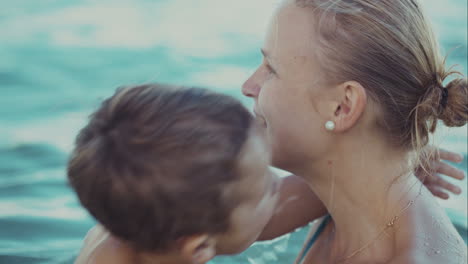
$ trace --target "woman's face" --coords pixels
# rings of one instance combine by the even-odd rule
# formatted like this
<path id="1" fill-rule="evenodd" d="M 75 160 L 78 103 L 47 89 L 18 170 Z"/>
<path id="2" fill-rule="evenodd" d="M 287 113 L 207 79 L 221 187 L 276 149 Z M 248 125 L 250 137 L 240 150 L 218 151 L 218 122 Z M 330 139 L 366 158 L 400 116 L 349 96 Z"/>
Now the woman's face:
<path id="1" fill-rule="evenodd" d="M 314 35 L 312 15 L 309 9 L 298 7 L 291 1 L 285 1 L 273 16 L 268 28 L 262 52 L 264 56 L 262 63 L 244 84 L 242 88 L 243 94 L 254 99 L 255 105 L 254 111 L 265 127 L 268 140 L 272 147 L 273 165 L 286 170 L 292 170 L 296 165 L 311 159 L 315 155 L 308 150 L 313 149 L 315 153 L 319 153 L 323 142 L 321 134 L 325 133 L 323 126 L 326 121 L 326 116 L 320 114 L 322 107 L 321 103 L 325 95 L 324 90 L 319 87 L 318 68 L 314 60 Z"/>

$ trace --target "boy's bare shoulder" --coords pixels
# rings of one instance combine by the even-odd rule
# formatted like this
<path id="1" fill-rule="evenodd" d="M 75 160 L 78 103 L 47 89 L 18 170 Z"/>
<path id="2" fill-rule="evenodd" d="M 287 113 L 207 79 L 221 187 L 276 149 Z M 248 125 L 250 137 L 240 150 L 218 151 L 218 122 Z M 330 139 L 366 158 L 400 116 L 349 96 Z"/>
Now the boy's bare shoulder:
<path id="1" fill-rule="evenodd" d="M 134 263 L 133 258 L 133 252 L 111 236 L 102 226 L 98 225 L 89 230 L 85 238 L 83 246 L 78 257 L 75 262 L 75 264 L 123 264 L 127 264 Z"/>
<path id="2" fill-rule="evenodd" d="M 109 234 L 101 225 L 96 225 L 88 231 L 87 235 L 85 237 L 84 242 L 84 246 L 89 245 L 93 245 L 100 242 L 102 240 L 106 238 Z"/>
<path id="3" fill-rule="evenodd" d="M 112 246 L 107 244 L 97 250 L 92 258 L 87 264 L 135 264 L 135 258 L 133 254 L 126 249 L 121 249 L 112 247 Z"/>
<path id="4" fill-rule="evenodd" d="M 106 237 L 108 236 L 108 234 L 105 229 L 101 226 L 100 225 L 96 225 L 89 230 L 84 239 L 82 247 L 76 260 L 75 259 L 75 264 L 87 264 L 94 253 L 95 251 Z"/>

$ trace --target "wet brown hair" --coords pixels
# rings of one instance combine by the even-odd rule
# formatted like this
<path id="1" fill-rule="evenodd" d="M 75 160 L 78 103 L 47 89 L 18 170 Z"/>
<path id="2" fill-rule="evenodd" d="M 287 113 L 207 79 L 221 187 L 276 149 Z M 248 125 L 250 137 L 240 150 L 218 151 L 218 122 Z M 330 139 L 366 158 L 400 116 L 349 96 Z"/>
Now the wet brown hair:
<path id="1" fill-rule="evenodd" d="M 91 115 L 89 122 L 80 132 L 76 139 L 76 145 L 68 164 L 68 177 L 70 184 L 76 192 L 82 205 L 108 230 L 115 236 L 128 242 L 139 250 L 152 251 L 165 251 L 179 238 L 201 233 L 218 233 L 228 230 L 230 213 L 240 203 L 240 198 L 226 188 L 241 177 L 236 169 L 239 154 L 248 137 L 248 131 L 252 124 L 252 116 L 239 102 L 231 97 L 199 88 L 183 88 L 158 84 L 119 88 L 114 95 L 103 102 L 99 109 Z"/>
<path id="2" fill-rule="evenodd" d="M 315 19 L 314 27 L 318 34 L 317 49 L 314 54 L 321 67 L 326 80 L 333 84 L 337 84 L 353 80 L 358 82 L 365 87 L 371 99 L 377 102 L 383 113 L 378 119 L 376 126 L 382 131 L 393 145 L 418 152 L 428 143 L 430 133 L 434 132 L 440 119 L 446 126 L 464 126 L 468 118 L 468 90 L 467 79 L 460 73 L 445 68 L 445 59 L 440 55 L 437 41 L 419 2 L 414 0 L 295 0 L 298 6 L 310 9 Z M 452 74 L 460 76 L 445 84 Z"/>

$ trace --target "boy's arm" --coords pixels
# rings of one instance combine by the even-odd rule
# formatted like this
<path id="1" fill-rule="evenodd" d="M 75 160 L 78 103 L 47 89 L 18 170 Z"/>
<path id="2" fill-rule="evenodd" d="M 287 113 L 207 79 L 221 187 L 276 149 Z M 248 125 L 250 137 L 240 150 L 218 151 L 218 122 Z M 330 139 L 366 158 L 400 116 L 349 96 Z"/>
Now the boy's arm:
<path id="1" fill-rule="evenodd" d="M 415 174 L 431 192 L 434 196 L 445 200 L 450 197 L 449 193 L 460 194 L 461 190 L 458 186 L 446 180 L 446 176 L 458 180 L 462 180 L 466 177 L 464 171 L 456 168 L 448 163 L 446 162 L 449 161 L 455 163 L 461 163 L 463 160 L 463 155 L 453 152 L 431 146 L 427 146 L 425 150 L 430 156 L 428 164 L 428 168 L 424 169 L 420 167 L 416 169 Z"/>
<path id="2" fill-rule="evenodd" d="M 298 228 L 303 226 L 316 219 L 326 214 L 326 209 L 318 198 L 303 179 L 294 175 L 279 179 L 282 181 L 280 186 L 279 193 L 280 197 L 276 208 L 276 212 L 263 231 L 257 241 L 270 240 L 293 231 Z"/>

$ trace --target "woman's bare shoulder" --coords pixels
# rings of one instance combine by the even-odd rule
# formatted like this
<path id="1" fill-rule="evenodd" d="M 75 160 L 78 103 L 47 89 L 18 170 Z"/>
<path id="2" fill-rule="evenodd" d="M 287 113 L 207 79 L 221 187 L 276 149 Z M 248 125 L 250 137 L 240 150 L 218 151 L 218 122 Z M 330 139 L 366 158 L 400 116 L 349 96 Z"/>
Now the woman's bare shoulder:
<path id="1" fill-rule="evenodd" d="M 438 231 L 431 233 L 432 232 L 422 233 L 419 237 L 415 234 L 415 239 L 409 241 L 411 242 L 406 244 L 406 248 L 400 250 L 388 264 L 400 264 L 404 263 L 413 264 L 467 264 L 467 248 L 465 242 L 455 234 L 453 234 L 449 231 L 442 234 Z"/>
<path id="2" fill-rule="evenodd" d="M 464 253 L 459 251 L 456 253 L 457 251 L 443 253 L 441 252 L 435 253 L 438 251 L 432 252 L 415 251 L 404 253 L 393 258 L 385 264 L 442 264 L 440 263 L 449 264 L 467 264 L 466 252 L 466 248 Z"/>
<path id="3" fill-rule="evenodd" d="M 435 263 L 454 264 L 466 264 L 467 258 L 467 248 L 464 241 L 455 228 L 445 212 L 431 194 L 423 190 L 423 194 L 415 204 L 415 208 L 409 212 L 408 217 L 403 225 L 399 226 L 397 233 L 397 253 L 394 258 L 388 264 L 402 263 L 429 264 Z"/>

